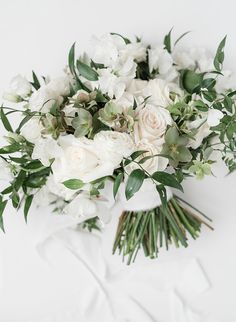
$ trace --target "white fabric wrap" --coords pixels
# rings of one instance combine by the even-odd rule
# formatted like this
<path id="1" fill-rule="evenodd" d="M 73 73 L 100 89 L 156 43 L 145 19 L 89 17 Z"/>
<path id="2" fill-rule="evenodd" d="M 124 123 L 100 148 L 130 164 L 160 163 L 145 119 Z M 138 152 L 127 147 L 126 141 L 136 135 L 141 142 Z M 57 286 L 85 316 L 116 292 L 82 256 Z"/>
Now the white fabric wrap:
<path id="1" fill-rule="evenodd" d="M 125 183 L 122 183 L 119 190 L 119 199 L 125 211 L 143 211 L 152 209 L 157 207 L 161 205 L 161 200 L 159 194 L 156 189 L 155 185 L 151 180 L 147 179 L 148 180 L 145 180 L 139 191 L 135 193 L 133 197 L 128 200 L 126 199 L 125 194 Z M 171 199 L 173 195 L 171 190 L 167 187 L 166 189 L 167 195 L 167 200 Z"/>

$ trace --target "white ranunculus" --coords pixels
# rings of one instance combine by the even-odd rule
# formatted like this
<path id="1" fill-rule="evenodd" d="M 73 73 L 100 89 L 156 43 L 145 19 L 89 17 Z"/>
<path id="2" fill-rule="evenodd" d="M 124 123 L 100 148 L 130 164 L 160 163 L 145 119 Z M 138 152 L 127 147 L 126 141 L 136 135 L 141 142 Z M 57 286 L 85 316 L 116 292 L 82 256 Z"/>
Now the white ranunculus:
<path id="1" fill-rule="evenodd" d="M 138 142 L 143 139 L 147 139 L 148 140 L 162 143 L 164 134 L 165 134 L 168 125 L 172 125 L 172 120 L 169 111 L 161 107 L 155 106 L 150 104 L 146 104 L 145 106 L 140 108 L 137 112 L 136 118 L 137 120 L 134 126 L 134 134 L 135 142 L 139 143 Z"/>
<path id="2" fill-rule="evenodd" d="M 105 159 L 100 151 L 96 149 L 94 141 L 88 139 L 84 137 L 80 138 L 76 138 L 72 135 L 67 135 L 59 138 L 59 145 L 61 146 L 62 152 L 60 156 L 56 157 L 52 165 L 52 170 L 54 174 L 56 182 L 62 182 L 69 179 L 79 179 L 86 183 L 88 183 L 97 179 L 105 176 L 112 175 L 114 170 L 116 166 L 116 160 L 111 159 Z"/>
<path id="3" fill-rule="evenodd" d="M 120 54 L 124 57 L 130 57 L 134 60 L 138 62 L 140 62 L 145 61 L 146 57 L 146 48 L 143 43 L 139 42 L 135 42 L 137 43 L 130 43 L 128 44 L 120 50 Z"/>
<path id="4" fill-rule="evenodd" d="M 41 131 L 43 130 L 43 126 L 41 122 L 39 117 L 32 117 L 21 129 L 21 130 L 20 134 L 28 141 L 32 143 L 35 143 L 41 136 Z"/>
<path id="5" fill-rule="evenodd" d="M 203 113 L 203 118 L 190 122 L 188 126 L 190 130 L 191 129 L 197 129 L 197 132 L 193 139 L 189 141 L 188 146 L 194 149 L 197 149 L 201 144 L 204 138 L 208 136 L 211 133 L 210 128 L 212 126 L 216 126 L 219 124 L 220 120 L 223 116 L 223 114 L 220 110 L 211 109 L 206 116 Z"/>
<path id="6" fill-rule="evenodd" d="M 109 97 L 112 98 L 114 97 L 118 99 L 122 96 L 125 90 L 126 86 L 126 82 L 127 81 L 122 78 L 117 76 L 113 73 L 111 69 L 101 69 L 98 71 L 99 75 L 99 79 L 96 85 L 104 94 L 108 94 Z"/>
<path id="7" fill-rule="evenodd" d="M 100 131 L 99 133 L 95 135 L 94 140 L 95 145 L 97 150 L 101 151 L 102 156 L 107 159 L 112 159 L 115 167 L 119 166 L 120 163 L 124 157 L 126 157 L 130 156 L 135 149 L 135 146 L 133 141 L 130 135 L 126 133 L 119 132 L 113 131 Z"/>
<path id="8" fill-rule="evenodd" d="M 163 157 L 157 156 L 156 155 L 160 154 L 162 150 L 162 146 L 159 146 L 150 141 L 146 139 L 142 139 L 136 146 L 136 150 L 139 151 L 143 150 L 144 151 L 148 151 L 145 153 L 136 160 L 143 159 L 141 158 L 148 156 L 154 156 L 143 163 L 142 166 L 145 170 L 151 174 L 152 174 L 157 171 L 164 171 L 166 168 L 168 164 L 168 159 Z M 130 173 L 135 169 L 139 168 L 139 167 L 136 163 L 132 162 L 126 168 L 126 172 Z"/>
<path id="9" fill-rule="evenodd" d="M 49 166 L 52 160 L 55 158 L 60 156 L 62 152 L 56 140 L 55 140 L 50 137 L 45 137 L 47 138 L 41 138 L 36 141 L 34 147 L 32 155 L 33 160 L 34 159 L 39 159 L 42 163 L 45 166 Z"/>
<path id="10" fill-rule="evenodd" d="M 56 104 L 61 105 L 63 101 L 63 97 L 68 95 L 70 91 L 69 82 L 69 78 L 67 77 L 61 77 L 50 81 L 48 84 L 42 86 L 35 92 L 34 92 L 29 101 L 29 106 L 32 111 L 35 111 L 48 112 L 52 106 L 56 103 Z"/>
<path id="11" fill-rule="evenodd" d="M 10 83 L 9 89 L 5 94 L 4 92 L 3 98 L 7 100 L 12 102 L 16 102 L 20 101 L 21 98 L 25 98 L 31 93 L 31 89 L 32 87 L 29 81 L 24 77 L 20 75 L 17 75 L 12 79 Z"/>
<path id="12" fill-rule="evenodd" d="M 170 87 L 166 81 L 159 79 L 153 79 L 155 80 L 150 80 L 147 84 L 147 86 L 142 90 L 142 94 L 143 98 L 145 98 L 149 97 L 148 99 L 148 103 L 150 103 L 154 105 L 162 107 L 166 107 L 172 103 L 172 101 L 170 98 Z"/>

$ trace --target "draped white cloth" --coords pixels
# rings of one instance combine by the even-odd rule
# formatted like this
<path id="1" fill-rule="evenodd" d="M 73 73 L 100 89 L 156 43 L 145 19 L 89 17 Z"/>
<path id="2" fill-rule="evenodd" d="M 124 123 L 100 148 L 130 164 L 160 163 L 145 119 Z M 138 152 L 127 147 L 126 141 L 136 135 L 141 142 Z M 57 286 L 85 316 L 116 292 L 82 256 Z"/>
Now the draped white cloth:
<path id="1" fill-rule="evenodd" d="M 189 295 L 199 297 L 210 288 L 210 284 L 202 268 L 197 259 L 191 258 L 174 261 L 144 260 L 143 255 L 138 258 L 135 264 L 128 266 L 122 262 L 122 257 L 117 255 L 111 257 L 112 238 L 123 205 L 119 204 L 112 208 L 112 222 L 104 228 L 103 234 L 93 234 L 79 230 L 75 227 L 75 222 L 68 216 L 47 215 L 40 217 L 34 216 L 30 223 L 38 255 L 54 272 L 61 262 L 70 260 L 71 267 L 67 267 L 67 273 L 72 274 L 77 270 L 77 276 L 74 281 L 75 285 L 73 301 L 68 309 L 63 308 L 51 315 L 38 317 L 34 322 L 95 322 L 99 321 L 108 322 L 187 322 L 217 322 L 214 318 L 206 316 L 192 310 L 187 301 Z"/>

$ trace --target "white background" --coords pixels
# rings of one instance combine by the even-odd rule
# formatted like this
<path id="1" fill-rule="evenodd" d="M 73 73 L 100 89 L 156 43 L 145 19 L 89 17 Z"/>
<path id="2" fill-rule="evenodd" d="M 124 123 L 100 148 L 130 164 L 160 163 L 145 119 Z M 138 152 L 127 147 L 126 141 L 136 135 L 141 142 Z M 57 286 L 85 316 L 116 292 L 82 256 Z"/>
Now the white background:
<path id="1" fill-rule="evenodd" d="M 235 19 L 236 5 L 234 0 L 174 0 L 120 1 L 106 0 L 89 1 L 69 0 L 0 0 L 0 94 L 7 87 L 10 80 L 16 73 L 29 75 L 32 69 L 44 75 L 58 75 L 66 63 L 68 50 L 73 42 L 77 41 L 79 50 L 85 49 L 92 34 L 100 34 L 111 31 L 130 36 L 134 35 L 143 36 L 146 42 L 160 43 L 165 35 L 173 25 L 175 36 L 179 35 L 187 30 L 193 31 L 183 42 L 183 44 L 198 45 L 214 50 L 221 39 L 227 33 L 226 66 L 236 71 L 236 54 Z M 223 165 L 214 169 L 219 178 L 211 177 L 203 182 L 190 181 L 185 184 L 186 198 L 213 218 L 215 230 L 213 233 L 205 229 L 200 239 L 195 242 L 186 250 L 172 250 L 167 254 L 163 254 L 164 259 L 197 257 L 211 282 L 211 290 L 200 297 L 192 300 L 192 307 L 213 315 L 221 321 L 236 321 L 235 299 L 236 281 L 236 258 L 235 254 L 236 238 L 236 210 L 235 212 L 236 174 L 225 177 L 225 169 Z M 49 279 L 47 270 L 32 251 L 30 233 L 25 225 L 21 214 L 15 214 L 14 210 L 8 209 L 5 215 L 7 235 L 0 235 L 0 251 L 3 256 L 2 277 L 4 286 L 0 306 L 0 322 L 13 322 L 26 321 L 26 317 L 33 317 L 37 318 L 45 313 L 56 311 L 62 303 L 67 301 L 69 293 L 73 294 L 73 280 L 67 266 L 64 270 L 64 280 L 63 287 L 58 286 L 57 266 Z"/>

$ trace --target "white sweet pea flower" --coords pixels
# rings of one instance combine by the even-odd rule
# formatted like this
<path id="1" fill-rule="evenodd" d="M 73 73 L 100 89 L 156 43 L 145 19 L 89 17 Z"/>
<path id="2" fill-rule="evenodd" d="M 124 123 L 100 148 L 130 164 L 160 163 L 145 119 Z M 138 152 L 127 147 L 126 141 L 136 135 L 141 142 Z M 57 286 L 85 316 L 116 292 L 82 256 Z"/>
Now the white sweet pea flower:
<path id="1" fill-rule="evenodd" d="M 152 174 L 157 171 L 164 171 L 166 168 L 168 164 L 168 159 L 163 157 L 158 156 L 158 154 L 160 154 L 162 150 L 162 146 L 161 145 L 157 145 L 153 142 L 150 142 L 150 141 L 146 139 L 142 139 L 136 146 L 136 150 L 139 151 L 143 150 L 144 151 L 148 151 L 145 153 L 137 159 L 136 158 L 136 162 L 144 157 L 151 157 L 142 164 L 142 166 L 148 173 Z M 138 164 L 133 162 L 131 162 L 126 168 L 127 173 L 130 173 L 135 169 L 139 168 Z"/>
<path id="2" fill-rule="evenodd" d="M 114 170 L 116 166 L 116 158 L 115 161 L 112 157 L 109 159 L 105 159 L 100 151 L 96 149 L 94 141 L 88 139 L 84 137 L 80 138 L 76 138 L 72 135 L 67 135 L 59 138 L 59 145 L 61 146 L 62 152 L 60 156 L 56 157 L 52 165 L 52 169 L 56 182 L 62 182 L 69 179 L 81 179 L 84 183 L 88 183 L 97 179 L 105 176 L 112 175 Z"/>
<path id="3" fill-rule="evenodd" d="M 36 141 L 35 144 L 32 155 L 33 160 L 34 159 L 39 159 L 42 163 L 45 166 L 49 166 L 51 162 L 54 158 L 59 157 L 61 154 L 61 150 L 56 140 L 55 140 L 50 137 L 45 137 L 47 138 L 41 138 Z"/>
<path id="4" fill-rule="evenodd" d="M 214 66 L 213 63 L 214 57 L 204 48 L 190 48 L 190 49 L 186 51 L 182 51 L 176 50 L 173 54 L 173 58 L 175 63 L 179 69 L 186 69 L 184 68 L 193 69 L 197 68 L 196 69 L 197 72 L 208 72 L 214 70 Z"/>
<path id="5" fill-rule="evenodd" d="M 8 163 L 4 160 L 1 158 L 0 159 L 0 179 L 1 181 L 5 181 L 10 182 L 13 178 L 13 174 L 11 172 L 9 163 Z"/>
<path id="6" fill-rule="evenodd" d="M 96 63 L 103 64 L 107 67 L 113 67 L 115 63 L 116 63 L 119 56 L 119 50 L 121 50 L 124 46 L 125 48 L 125 43 L 121 36 L 116 35 L 106 34 L 98 38 L 99 37 L 94 37 L 92 38 L 89 53 L 89 55 L 94 62 Z"/>
<path id="7" fill-rule="evenodd" d="M 100 151 L 104 158 L 109 159 L 107 160 L 112 159 L 115 167 L 119 166 L 120 163 L 124 157 L 126 157 L 130 156 L 135 149 L 135 146 L 133 141 L 130 135 L 126 133 L 124 133 L 113 131 L 100 131 L 99 133 L 95 135 L 94 140 L 94 142 L 96 149 Z"/>
<path id="8" fill-rule="evenodd" d="M 20 134 L 28 141 L 32 143 L 35 143 L 40 137 L 41 139 L 41 132 L 44 128 L 41 122 L 39 117 L 33 117 L 26 123 L 25 123 L 21 129 Z"/>
<path id="9" fill-rule="evenodd" d="M 54 174 L 50 174 L 47 180 L 46 185 L 47 188 L 49 192 L 56 196 L 61 198 L 67 201 L 72 199 L 75 194 L 75 190 L 70 189 L 66 188 L 62 182 L 60 182 L 56 181 Z"/>
<path id="10" fill-rule="evenodd" d="M 173 62 L 172 56 L 168 53 L 168 52 L 163 46 L 159 46 L 159 47 L 149 49 L 148 52 L 149 64 L 149 68 L 150 72 L 153 72 L 153 70 L 159 70 L 157 71 L 161 74 L 165 74 L 172 68 Z"/>
<path id="11" fill-rule="evenodd" d="M 31 93 L 31 89 L 32 87 L 29 81 L 24 77 L 20 75 L 17 75 L 12 79 L 10 83 L 9 90 L 3 94 L 3 99 L 7 100 L 11 102 L 15 102 L 16 103 L 22 101 L 22 99 L 25 99 Z"/>
<path id="12" fill-rule="evenodd" d="M 38 91 L 34 92 L 29 101 L 29 106 L 32 111 L 34 111 L 49 112 L 51 107 L 56 103 L 56 104 L 61 105 L 63 101 L 63 97 L 69 95 L 70 90 L 69 83 L 69 78 L 67 77 L 61 77 L 50 81 L 49 83 L 44 85 L 40 87 Z"/>
<path id="13" fill-rule="evenodd" d="M 165 134 L 168 125 L 172 125 L 172 119 L 170 114 L 168 110 L 161 107 L 155 106 L 147 103 L 144 107 L 138 108 L 136 116 L 137 120 L 134 125 L 134 134 L 135 142 L 138 142 L 143 139 L 146 139 L 151 142 L 152 141 L 162 143 L 164 134 Z"/>
<path id="14" fill-rule="evenodd" d="M 142 42 L 138 42 L 134 43 L 130 43 L 128 44 L 120 50 L 120 55 L 122 55 L 124 57 L 130 57 L 137 62 L 140 62 L 145 61 L 146 57 L 146 48 Z"/>
<path id="15" fill-rule="evenodd" d="M 107 94 L 111 98 L 115 97 L 115 98 L 119 99 L 123 94 L 125 90 L 126 86 L 126 81 L 120 77 L 116 76 L 112 71 L 111 69 L 101 69 L 98 71 L 99 75 L 99 79 L 96 86 L 103 92 L 101 93 Z"/>
<path id="16" fill-rule="evenodd" d="M 221 111 L 214 109 L 210 109 L 207 115 L 203 115 L 203 117 L 189 123 L 188 127 L 190 128 L 188 129 L 197 129 L 197 132 L 193 139 L 189 141 L 188 146 L 194 149 L 196 149 L 201 145 L 204 138 L 208 136 L 211 132 L 209 127 L 216 126 L 219 124 L 220 120 L 223 116 L 223 114 Z"/>
<path id="17" fill-rule="evenodd" d="M 127 78 L 127 82 L 130 79 L 134 79 L 136 75 L 136 69 L 137 65 L 132 58 L 133 57 L 122 57 L 115 63 L 113 68 L 113 72 L 120 77 Z"/>
<path id="18" fill-rule="evenodd" d="M 221 111 L 214 109 L 210 109 L 208 113 L 207 119 L 207 123 L 210 127 L 217 126 L 219 124 L 221 119 L 224 115 Z"/>

